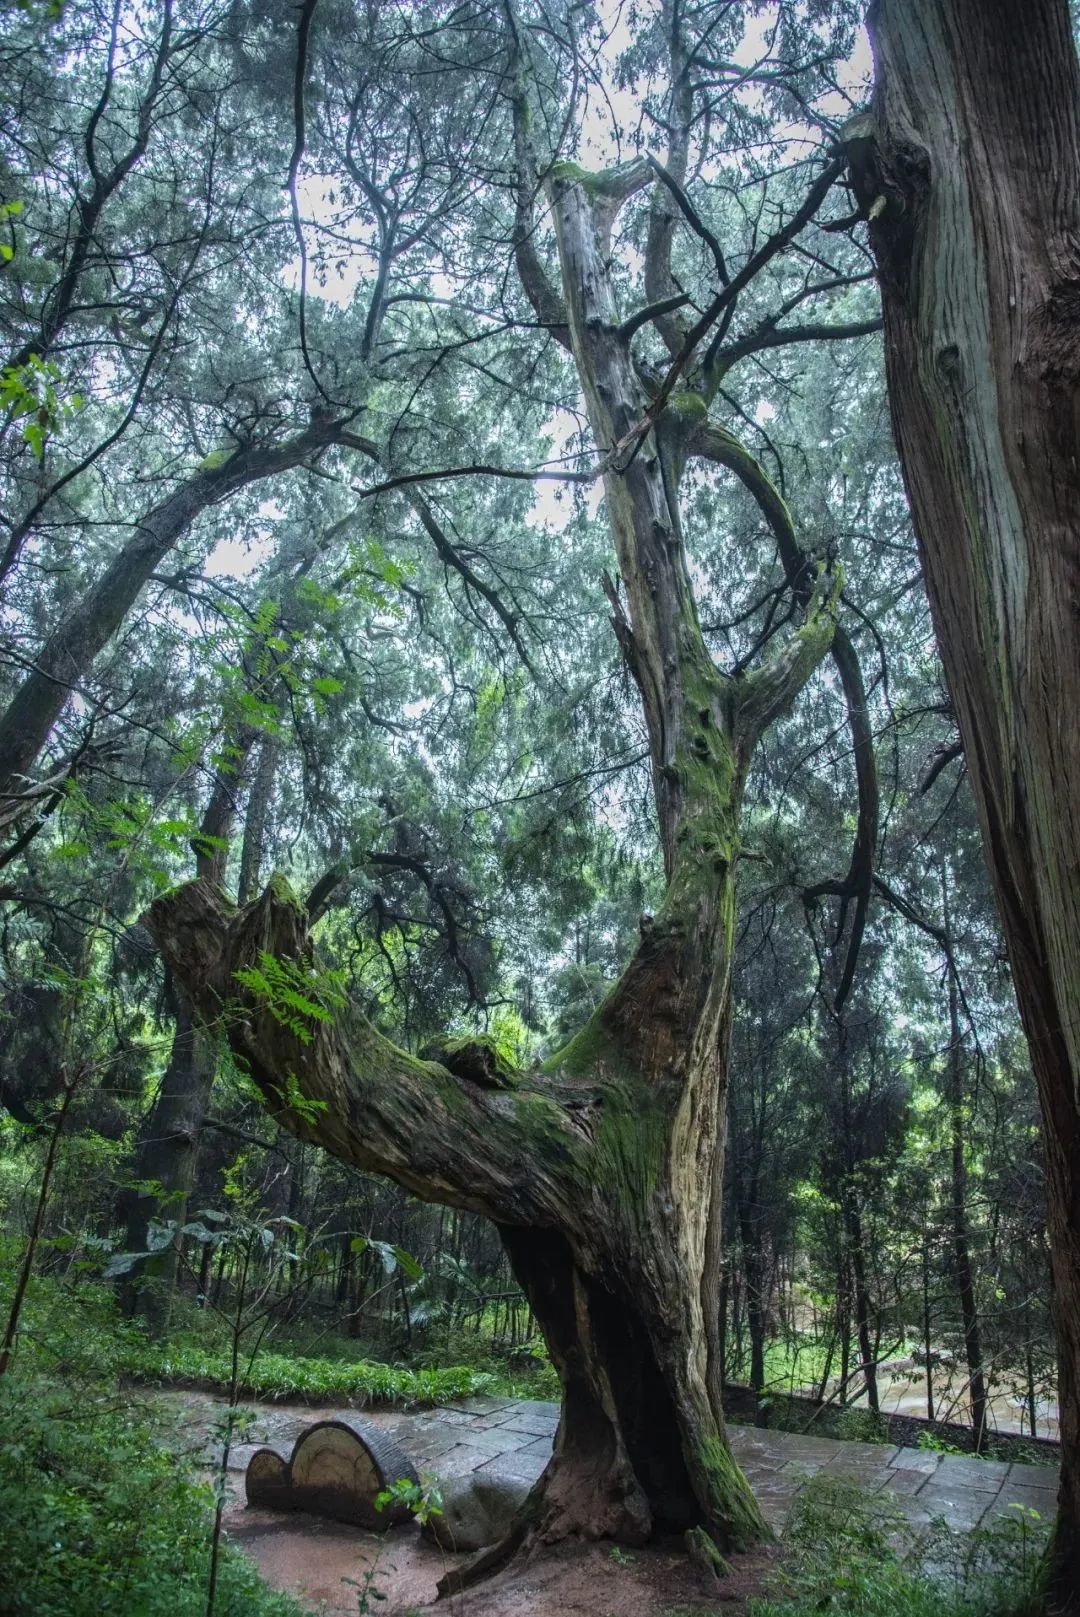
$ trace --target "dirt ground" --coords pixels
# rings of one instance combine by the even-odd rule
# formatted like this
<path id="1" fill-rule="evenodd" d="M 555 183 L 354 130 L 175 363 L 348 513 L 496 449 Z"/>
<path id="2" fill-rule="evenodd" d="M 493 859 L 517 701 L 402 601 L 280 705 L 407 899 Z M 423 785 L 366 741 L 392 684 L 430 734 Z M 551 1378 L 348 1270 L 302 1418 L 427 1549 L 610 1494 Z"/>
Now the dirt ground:
<path id="1" fill-rule="evenodd" d="M 751 1595 L 760 1594 L 772 1559 L 766 1552 L 734 1559 L 731 1575 L 719 1580 L 698 1570 L 680 1551 L 652 1548 L 629 1552 L 630 1564 L 612 1561 L 610 1547 L 594 1544 L 565 1544 L 547 1551 L 527 1566 L 509 1569 L 501 1578 L 463 1595 L 453 1609 L 455 1617 L 602 1617 L 688 1617 L 692 1614 L 716 1613 L 718 1617 L 740 1617 Z"/>
<path id="2" fill-rule="evenodd" d="M 740 1617 L 751 1594 L 760 1594 L 774 1556 L 767 1552 L 735 1558 L 731 1576 L 719 1581 L 696 1568 L 675 1544 L 613 1554 L 609 1545 L 568 1543 L 547 1550 L 460 1595 L 439 1601 L 435 1610 L 449 1617 L 688 1617 L 712 1613 Z M 413 1524 L 380 1536 L 338 1524 L 247 1509 L 238 1500 L 229 1510 L 226 1523 L 231 1541 L 252 1557 L 269 1583 L 294 1594 L 314 1610 L 338 1617 L 370 1609 L 390 1617 L 406 1617 L 436 1605 L 436 1583 L 453 1560 L 423 1540 Z"/>

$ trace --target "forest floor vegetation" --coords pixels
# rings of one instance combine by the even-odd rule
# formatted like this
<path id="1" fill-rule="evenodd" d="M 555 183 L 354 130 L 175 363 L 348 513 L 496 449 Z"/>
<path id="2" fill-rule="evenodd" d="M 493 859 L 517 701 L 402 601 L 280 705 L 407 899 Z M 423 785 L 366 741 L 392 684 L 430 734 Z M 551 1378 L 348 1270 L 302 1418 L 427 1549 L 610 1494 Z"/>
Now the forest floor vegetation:
<path id="1" fill-rule="evenodd" d="M 215 1496 L 171 1416 L 132 1383 L 222 1386 L 228 1379 L 226 1346 L 205 1323 L 181 1318 L 182 1330 L 166 1344 L 152 1344 L 141 1328 L 118 1319 L 112 1289 L 90 1276 L 36 1277 L 23 1314 L 16 1358 L 0 1386 L 0 1612 L 21 1617 L 200 1617 L 205 1610 Z M 630 1552 L 608 1545 L 564 1544 L 455 1601 L 468 1617 L 535 1617 L 565 1613 L 604 1617 L 683 1617 L 743 1613 L 748 1617 L 805 1617 L 826 1610 L 858 1617 L 1025 1617 L 1034 1607 L 1043 1525 L 1026 1512 L 986 1533 L 932 1536 L 913 1559 L 903 1523 L 855 1488 L 818 1481 L 806 1489 L 779 1547 L 736 1558 L 731 1576 L 708 1586 L 676 1541 Z M 262 1525 L 254 1536 L 227 1530 L 245 1514 L 237 1497 L 228 1512 L 214 1605 L 215 1617 L 298 1617 L 302 1611 L 407 1613 L 425 1606 L 441 1567 L 417 1581 L 415 1527 L 384 1540 L 313 1522 Z M 356 1344 L 326 1336 L 317 1355 L 297 1351 L 304 1339 L 257 1353 L 244 1383 L 245 1397 L 409 1405 L 438 1404 L 485 1390 L 544 1398 L 550 1367 L 542 1364 L 518 1373 L 488 1357 L 480 1367 L 388 1365 L 349 1357 Z M 311 1566 L 319 1568 L 319 1600 L 298 1602 L 294 1592 Z M 236 1546 L 239 1539 L 254 1552 L 264 1575 Z"/>
<path id="2" fill-rule="evenodd" d="M 9 1617 L 202 1617 L 206 1609 L 210 1539 L 214 1505 L 212 1488 L 175 1454 L 157 1416 L 112 1386 L 33 1373 L 5 1376 L 0 1394 L 0 1609 Z M 301 1608 L 286 1594 L 266 1586 L 248 1558 L 226 1544 L 219 1566 L 215 1617 L 298 1617 Z"/>

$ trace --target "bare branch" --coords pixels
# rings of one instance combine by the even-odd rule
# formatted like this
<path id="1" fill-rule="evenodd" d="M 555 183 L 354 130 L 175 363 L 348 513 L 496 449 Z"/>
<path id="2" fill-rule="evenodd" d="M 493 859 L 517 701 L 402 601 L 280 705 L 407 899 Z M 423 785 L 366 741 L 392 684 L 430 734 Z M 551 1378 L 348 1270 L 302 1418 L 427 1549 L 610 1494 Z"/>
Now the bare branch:
<path id="1" fill-rule="evenodd" d="M 962 758 L 964 753 L 963 742 L 958 739 L 952 743 L 941 746 L 932 757 L 918 785 L 919 795 L 925 795 L 948 764 L 957 758 Z"/>
<path id="2" fill-rule="evenodd" d="M 629 341 L 640 328 L 651 321 L 655 321 L 660 328 L 663 317 L 686 305 L 690 300 L 687 294 L 677 294 L 661 301 L 644 306 L 623 322 L 619 329 L 618 335 L 625 341 Z"/>
<path id="3" fill-rule="evenodd" d="M 721 284 L 727 286 L 731 279 L 721 244 L 715 235 L 703 221 L 680 184 L 668 170 L 654 158 L 648 157 L 654 171 L 672 195 L 684 217 L 694 231 L 709 247 Z"/>

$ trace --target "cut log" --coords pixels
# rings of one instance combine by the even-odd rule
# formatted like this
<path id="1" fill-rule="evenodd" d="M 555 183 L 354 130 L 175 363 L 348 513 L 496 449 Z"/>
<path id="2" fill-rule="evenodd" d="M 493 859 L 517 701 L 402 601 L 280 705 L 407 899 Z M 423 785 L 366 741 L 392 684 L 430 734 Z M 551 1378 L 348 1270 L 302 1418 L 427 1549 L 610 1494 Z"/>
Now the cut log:
<path id="1" fill-rule="evenodd" d="M 282 1510 L 294 1509 L 289 1469 L 289 1454 L 286 1448 L 267 1446 L 259 1449 L 251 1456 L 246 1470 L 245 1483 L 247 1500 L 250 1505 Z"/>
<path id="2" fill-rule="evenodd" d="M 263 1447 L 251 1457 L 245 1477 L 248 1505 L 305 1512 L 381 1532 L 409 1518 L 411 1509 L 398 1501 L 378 1510 L 375 1503 L 379 1493 L 401 1480 L 418 1485 L 417 1472 L 400 1448 L 378 1429 L 351 1417 L 317 1422 L 299 1435 L 288 1459 L 282 1449 Z"/>

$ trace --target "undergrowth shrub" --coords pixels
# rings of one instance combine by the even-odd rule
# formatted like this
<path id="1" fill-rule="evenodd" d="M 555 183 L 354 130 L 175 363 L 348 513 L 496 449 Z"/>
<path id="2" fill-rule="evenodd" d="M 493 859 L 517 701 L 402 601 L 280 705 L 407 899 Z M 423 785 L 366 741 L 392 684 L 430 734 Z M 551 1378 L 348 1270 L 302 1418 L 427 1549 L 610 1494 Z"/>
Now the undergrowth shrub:
<path id="1" fill-rule="evenodd" d="M 107 1390 L 8 1373 L 0 1383 L 0 1606 L 6 1617 L 205 1617 L 213 1498 L 210 1486 L 194 1479 L 189 1462 L 174 1453 L 166 1429 Z M 248 1559 L 226 1546 L 219 1575 L 214 1617 L 301 1617 L 301 1608 L 290 1598 L 267 1588 Z"/>
<path id="2" fill-rule="evenodd" d="M 874 1410 L 848 1407 L 837 1412 L 832 1422 L 831 1433 L 837 1440 L 856 1441 L 872 1443 L 884 1443 L 889 1441 L 889 1430 L 887 1418 Z"/>
<path id="3" fill-rule="evenodd" d="M 750 1602 L 750 1617 L 818 1617 L 822 1613 L 848 1614 L 852 1617 L 1035 1617 L 1046 1527 L 1032 1511 L 1020 1511 L 1000 1519 L 993 1527 L 973 1533 L 955 1533 L 938 1523 L 920 1534 L 910 1526 L 890 1496 L 867 1497 L 856 1484 L 817 1478 L 807 1485 L 796 1504 L 785 1535 L 787 1554 L 768 1597 Z"/>

